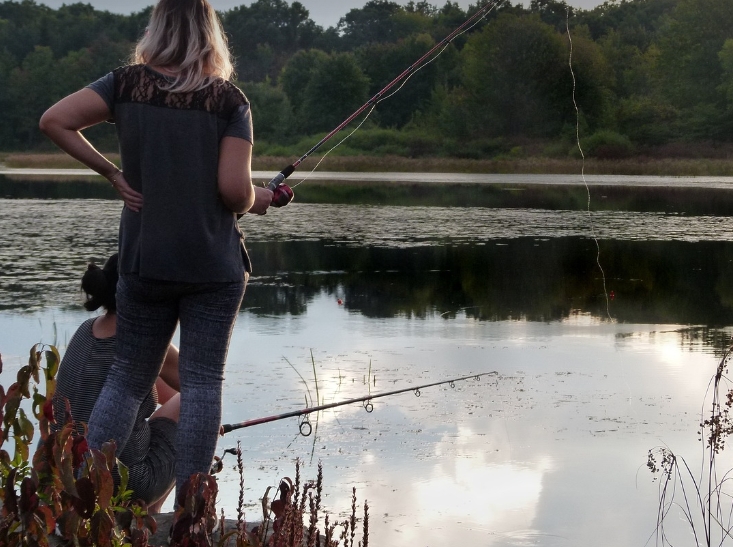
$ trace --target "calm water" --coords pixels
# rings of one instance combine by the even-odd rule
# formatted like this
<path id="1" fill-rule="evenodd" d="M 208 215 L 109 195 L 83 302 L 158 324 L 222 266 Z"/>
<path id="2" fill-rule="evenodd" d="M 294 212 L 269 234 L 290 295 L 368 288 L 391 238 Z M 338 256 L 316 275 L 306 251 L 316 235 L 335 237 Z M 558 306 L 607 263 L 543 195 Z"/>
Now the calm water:
<path id="1" fill-rule="evenodd" d="M 597 250 L 585 211 L 547 209 L 317 205 L 295 203 L 285 209 L 242 220 L 255 268 L 231 346 L 227 371 L 224 422 L 229 423 L 302 408 L 306 396 L 316 397 L 310 354 L 316 363 L 320 399 L 329 402 L 482 372 L 497 373 L 461 383 L 375 400 L 371 415 L 357 403 L 312 416 L 314 435 L 299 437 L 297 418 L 233 432 L 221 439 L 220 450 L 242 443 L 245 454 L 247 518 L 259 519 L 258 498 L 282 476 L 294 474 L 293 459 L 302 458 L 305 478 L 315 478 L 317 461 L 323 461 L 327 510 L 338 514 L 349 509 L 352 485 L 371 507 L 370 537 L 373 545 L 578 546 L 644 545 L 655 530 L 658 488 L 645 468 L 647 450 L 665 444 L 696 462 L 700 458 L 696 432 L 703 395 L 733 326 L 733 217 L 660 212 L 604 211 L 592 213 L 604 276 L 596 264 Z M 115 249 L 120 203 L 106 200 L 17 200 L 0 200 L 0 348 L 5 366 L 1 382 L 6 385 L 34 342 L 64 344 L 87 314 L 80 306 L 79 278 L 89 260 L 101 261 Z M 220 479 L 224 511 L 234 517 L 239 483 L 231 455 Z M 683 525 L 679 527 L 679 543 L 689 542 Z"/>

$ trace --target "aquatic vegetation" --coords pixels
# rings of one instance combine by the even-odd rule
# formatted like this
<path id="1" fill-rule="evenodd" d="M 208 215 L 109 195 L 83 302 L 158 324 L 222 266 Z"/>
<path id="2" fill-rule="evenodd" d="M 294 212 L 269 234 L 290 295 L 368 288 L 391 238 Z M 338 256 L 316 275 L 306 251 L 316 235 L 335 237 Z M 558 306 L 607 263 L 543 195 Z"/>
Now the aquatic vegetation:
<path id="1" fill-rule="evenodd" d="M 132 499 L 132 491 L 127 489 L 128 473 L 126 467 L 115 459 L 115 443 L 105 443 L 101 450 L 90 450 L 83 436 L 74 435 L 74 424 L 70 421 L 53 433 L 50 427 L 55 421 L 52 403 L 60 357 L 57 347 L 37 344 L 31 350 L 28 364 L 19 369 L 16 381 L 7 390 L 0 384 L 0 420 L 3 428 L 0 442 L 0 545 L 9 547 L 32 546 L 49 547 L 51 535 L 80 547 L 118 547 L 131 544 L 137 547 L 147 547 L 158 526 L 156 520 L 148 514 L 146 504 Z M 337 546 L 353 547 L 357 520 L 356 492 L 353 488 L 351 519 L 331 525 L 327 514 L 321 530 L 319 526 L 323 479 L 322 467 L 319 462 L 317 480 L 300 484 L 300 462 L 296 461 L 296 483 L 287 477 L 280 482 L 278 498 L 269 503 L 269 487 L 262 500 L 263 520 L 261 525 L 248 532 L 244 518 L 244 467 L 239 443 L 236 451 L 240 483 L 236 528 L 227 531 L 223 511 L 220 518 L 216 514 L 217 480 L 212 474 L 199 474 L 192 476 L 178 494 L 175 522 L 170 531 L 170 544 L 182 547 L 205 546 L 266 547 Z M 362 547 L 368 547 L 368 504 L 364 503 Z M 117 464 L 120 479 L 119 487 L 115 490 L 112 469 Z M 29 453 L 37 430 L 40 436 L 32 460 Z M 33 423 L 23 407 L 29 404 L 37 424 Z M 13 458 L 6 449 L 6 442 L 13 440 L 14 444 Z M 221 469 L 221 458 L 217 458 L 213 473 Z M 344 527 L 339 540 L 335 538 L 335 529 Z"/>
<path id="2" fill-rule="evenodd" d="M 733 469 L 722 471 L 718 469 L 717 458 L 724 450 L 727 439 L 733 432 L 733 388 L 727 375 L 729 363 L 733 355 L 733 346 L 729 346 L 721 358 L 704 403 L 699 432 L 699 439 L 702 445 L 702 458 L 699 471 L 694 471 L 686 459 L 668 447 L 657 447 L 648 452 L 647 467 L 659 480 L 659 502 L 655 532 L 658 545 L 671 545 L 679 543 L 673 540 L 679 530 L 669 531 L 666 525 L 669 519 L 680 517 L 688 524 L 684 533 L 693 535 L 696 544 L 709 546 L 733 544 L 733 491 L 731 484 Z"/>

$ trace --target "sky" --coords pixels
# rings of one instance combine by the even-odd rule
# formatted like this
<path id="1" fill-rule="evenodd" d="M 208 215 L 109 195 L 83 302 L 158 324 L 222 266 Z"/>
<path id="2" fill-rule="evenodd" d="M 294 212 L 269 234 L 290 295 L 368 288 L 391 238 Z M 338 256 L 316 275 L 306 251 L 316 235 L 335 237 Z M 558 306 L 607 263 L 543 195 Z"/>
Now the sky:
<path id="1" fill-rule="evenodd" d="M 298 0 L 309 10 L 311 19 L 323 27 L 335 26 L 340 18 L 344 16 L 350 9 L 363 7 L 367 0 Z M 118 0 L 78 0 L 93 5 L 96 9 L 125 14 L 139 11 L 155 2 L 151 0 L 126 0 L 122 2 Z M 250 5 L 252 0 L 209 0 L 213 7 L 219 11 L 226 11 L 243 4 Z M 574 7 L 589 9 L 601 4 L 604 0 L 568 0 L 568 4 Z M 53 8 L 57 8 L 64 4 L 73 3 L 77 0 L 37 0 L 37 3 L 46 5 Z M 458 4 L 465 9 L 471 4 L 475 4 L 476 0 L 457 0 Z M 442 0 L 434 0 L 429 3 L 440 6 L 446 3 Z M 407 4 L 406 0 L 396 0 L 402 4 Z M 289 4 L 294 0 L 288 0 Z M 528 0 L 524 4 L 530 4 Z M 519 3 L 514 0 L 512 3 Z"/>

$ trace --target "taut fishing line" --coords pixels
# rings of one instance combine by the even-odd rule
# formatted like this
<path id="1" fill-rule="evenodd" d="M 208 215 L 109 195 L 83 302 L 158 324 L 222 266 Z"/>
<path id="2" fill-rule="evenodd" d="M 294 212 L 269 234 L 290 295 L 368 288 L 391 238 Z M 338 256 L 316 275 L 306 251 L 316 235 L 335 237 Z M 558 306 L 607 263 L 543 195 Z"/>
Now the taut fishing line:
<path id="1" fill-rule="evenodd" d="M 579 135 L 580 129 L 580 113 L 576 98 L 576 78 L 572 63 L 573 51 L 573 45 L 572 38 L 569 26 L 569 7 L 566 11 L 566 27 L 569 44 L 569 66 L 572 79 L 572 100 L 576 116 L 576 125 L 575 129 L 576 137 L 576 144 L 581 156 L 581 175 L 587 194 L 587 215 L 591 231 L 591 235 L 596 247 L 596 263 L 601 274 L 603 289 L 606 305 L 606 312 L 609 320 L 613 320 L 610 310 L 609 296 L 607 290 L 605 273 L 600 260 L 600 247 L 591 211 L 591 193 L 585 175 L 585 156 L 581 144 Z"/>
<path id="2" fill-rule="evenodd" d="M 349 135 L 330 150 L 326 155 L 341 144 L 358 130 L 373 111 L 377 104 L 397 93 L 402 88 L 412 75 L 426 66 L 437 58 L 455 38 L 473 28 L 480 22 L 487 17 L 492 10 L 501 3 L 501 0 L 493 0 L 480 8 L 457 28 L 394 79 L 368 101 L 324 137 L 302 156 L 290 165 L 285 168 L 266 185 L 273 193 L 272 206 L 281 207 L 287 205 L 293 198 L 293 190 L 283 182 L 295 171 L 302 162 L 369 108 L 369 112 L 361 122 Z M 384 95 L 396 85 L 402 83 L 391 95 Z M 323 159 L 323 157 L 311 172 L 312 174 Z M 439 48 L 443 49 L 436 54 Z"/>
<path id="3" fill-rule="evenodd" d="M 453 41 L 460 36 L 470 31 L 474 28 L 482 21 L 503 1 L 499 0 L 486 5 L 491 7 L 479 18 L 469 26 L 457 33 L 445 42 L 441 50 L 409 73 L 403 80 L 398 88 L 389 94 L 376 100 L 360 123 L 347 135 L 340 141 L 327 151 L 323 155 L 312 170 L 301 180 L 292 186 L 293 189 L 306 181 L 318 168 L 328 155 L 356 133 L 369 118 L 378 104 L 389 99 L 399 92 L 415 74 L 422 70 L 439 58 Z"/>

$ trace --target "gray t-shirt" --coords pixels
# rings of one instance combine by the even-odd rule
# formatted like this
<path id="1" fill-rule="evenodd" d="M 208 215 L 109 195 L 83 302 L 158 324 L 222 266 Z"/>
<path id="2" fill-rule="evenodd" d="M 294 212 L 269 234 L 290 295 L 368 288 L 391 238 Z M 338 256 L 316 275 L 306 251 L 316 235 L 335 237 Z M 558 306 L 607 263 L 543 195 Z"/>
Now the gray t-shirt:
<path id="1" fill-rule="evenodd" d="M 193 283 L 238 281 L 251 269 L 236 215 L 225 207 L 218 193 L 217 176 L 220 140 L 226 135 L 253 141 L 249 101 L 233 83 L 218 79 L 200 91 L 185 93 L 171 93 L 160 88 L 170 83 L 169 79 L 143 65 L 130 65 L 115 70 L 88 86 L 102 97 L 108 106 L 117 129 L 123 171 L 130 186 L 143 194 L 143 206 L 139 213 L 124 207 L 121 217 L 119 236 L 119 266 L 121 274 L 136 273 L 142 278 Z"/>

